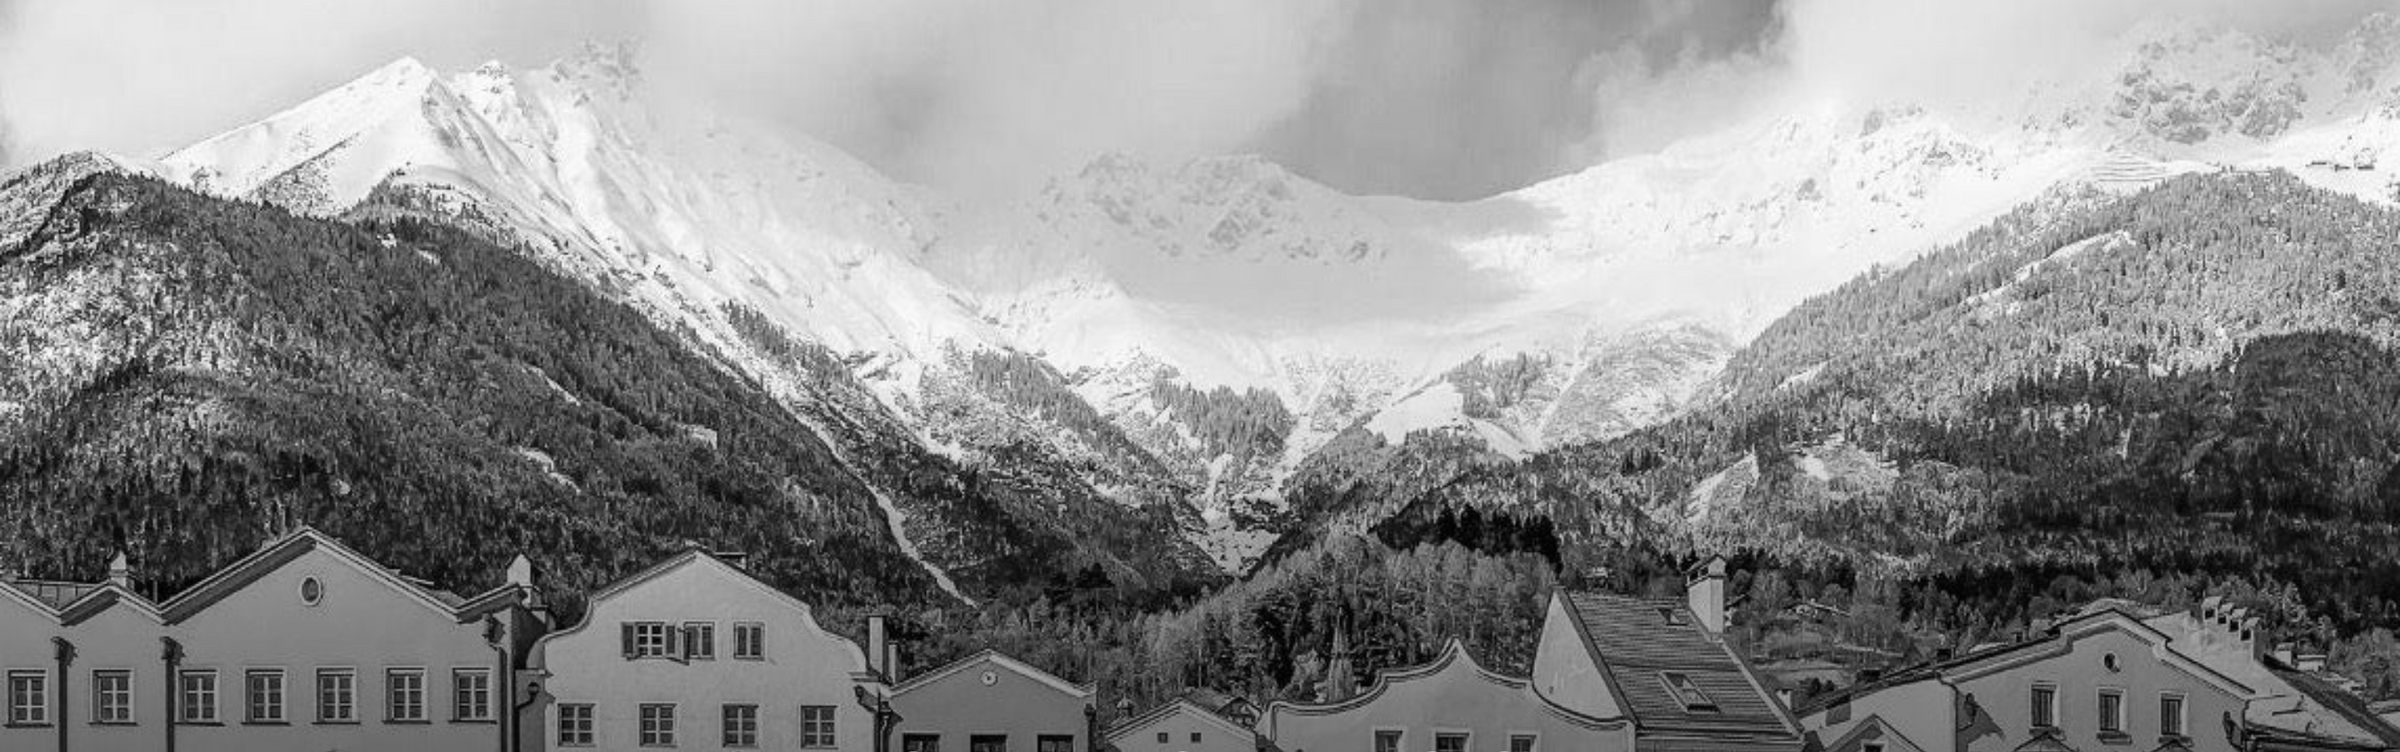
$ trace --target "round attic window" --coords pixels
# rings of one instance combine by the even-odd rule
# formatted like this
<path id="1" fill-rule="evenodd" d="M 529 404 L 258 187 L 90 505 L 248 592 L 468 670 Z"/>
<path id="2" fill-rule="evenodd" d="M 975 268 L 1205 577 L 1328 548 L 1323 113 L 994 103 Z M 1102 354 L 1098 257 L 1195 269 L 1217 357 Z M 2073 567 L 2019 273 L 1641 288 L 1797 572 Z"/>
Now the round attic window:
<path id="1" fill-rule="evenodd" d="M 314 606 L 321 602 L 323 594 L 323 585 L 318 578 L 311 576 L 301 580 L 298 587 L 298 593 L 301 600 L 305 605 Z"/>
<path id="2" fill-rule="evenodd" d="M 987 686 L 991 686 L 997 684 L 998 676 L 995 672 L 987 670 L 980 675 L 981 683 Z"/>
<path id="3" fill-rule="evenodd" d="M 2103 659 L 2103 664 L 2106 669 L 2112 672 L 2116 672 L 2121 671 L 2121 666 L 2119 658 L 2114 652 L 2104 654 Z"/>

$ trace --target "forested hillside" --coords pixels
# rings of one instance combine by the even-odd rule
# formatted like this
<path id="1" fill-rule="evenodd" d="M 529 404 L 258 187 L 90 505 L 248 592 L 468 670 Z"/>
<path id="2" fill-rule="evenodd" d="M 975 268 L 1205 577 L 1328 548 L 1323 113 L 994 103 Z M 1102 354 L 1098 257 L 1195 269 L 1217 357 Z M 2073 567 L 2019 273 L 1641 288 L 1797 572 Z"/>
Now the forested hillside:
<path id="1" fill-rule="evenodd" d="M 1405 516 L 1422 521 L 1444 509 L 1482 506 L 1550 516 L 1575 568 L 1651 540 L 1677 551 L 1749 551 L 1752 566 L 1782 570 L 1785 602 L 1836 588 L 1875 617 L 1892 650 L 2006 635 L 2074 600 L 2176 583 L 2150 595 L 2188 599 L 2203 590 L 2279 594 L 2278 625 L 2323 640 L 2400 623 L 2400 222 L 2400 212 L 2309 187 L 2282 173 L 2230 172 L 2182 177 L 2133 196 L 2055 195 L 1901 268 L 1876 272 L 1799 306 L 1732 359 L 1712 406 L 1650 430 L 1474 472 L 1418 498 Z"/>
<path id="2" fill-rule="evenodd" d="M 296 218 L 280 209 L 208 198 L 148 179 L 101 171 L 73 183 L 32 233 L 0 252 L 0 441 L 0 557 L 40 576 L 84 576 L 122 547 L 149 588 L 165 594 L 295 524 L 314 524 L 407 572 L 459 587 L 492 585 L 508 558 L 521 550 L 543 564 L 558 594 L 580 593 L 691 544 L 746 551 L 762 576 L 813 600 L 865 603 L 932 597 L 925 570 L 902 555 L 870 493 L 791 415 L 760 390 L 696 356 L 638 314 L 540 268 L 519 254 L 447 226 L 412 220 L 363 226 Z"/>

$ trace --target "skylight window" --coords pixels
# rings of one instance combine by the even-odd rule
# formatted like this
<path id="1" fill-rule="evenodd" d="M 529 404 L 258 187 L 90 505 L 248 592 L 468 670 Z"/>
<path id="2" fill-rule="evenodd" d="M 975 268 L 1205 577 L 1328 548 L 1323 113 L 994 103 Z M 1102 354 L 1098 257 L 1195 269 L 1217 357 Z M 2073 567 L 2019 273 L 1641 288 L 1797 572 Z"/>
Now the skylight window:
<path id="1" fill-rule="evenodd" d="M 1660 677 L 1671 695 L 1681 703 L 1686 711 L 1715 711 L 1717 706 L 1714 700 L 1685 674 L 1680 672 L 1661 672 Z"/>

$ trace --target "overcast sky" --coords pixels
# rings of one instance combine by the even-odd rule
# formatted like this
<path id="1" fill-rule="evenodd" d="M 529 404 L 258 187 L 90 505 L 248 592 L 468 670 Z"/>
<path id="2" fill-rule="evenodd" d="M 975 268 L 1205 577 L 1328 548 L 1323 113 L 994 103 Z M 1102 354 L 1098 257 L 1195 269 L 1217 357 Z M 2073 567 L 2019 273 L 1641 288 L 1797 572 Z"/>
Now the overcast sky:
<path id="1" fill-rule="evenodd" d="M 2296 30 L 2345 25 L 2366 9 L 2391 8 L 2398 0 L 2012 0 L 1968 4 L 1917 0 L 487 0 L 0 0 L 0 164 L 15 164 L 82 147 L 149 156 L 256 119 L 405 54 L 454 70 L 492 59 L 537 66 L 591 39 L 642 41 L 651 79 L 832 142 L 905 179 L 963 190 L 1020 190 L 1111 149 L 1164 158 L 1254 151 L 1343 190 L 1448 199 L 1482 196 L 1661 144 L 1785 97 L 1897 97 L 1979 90 L 2048 68 L 2086 63 L 2099 43 L 2144 17 L 2209 8 L 2257 25 Z"/>

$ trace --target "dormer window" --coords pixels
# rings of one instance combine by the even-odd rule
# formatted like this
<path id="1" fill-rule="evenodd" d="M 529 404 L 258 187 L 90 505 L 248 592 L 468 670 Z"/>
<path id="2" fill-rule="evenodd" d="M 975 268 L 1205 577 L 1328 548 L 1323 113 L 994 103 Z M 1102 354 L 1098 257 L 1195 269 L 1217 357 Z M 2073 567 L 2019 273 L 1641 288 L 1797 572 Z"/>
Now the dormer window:
<path id="1" fill-rule="evenodd" d="M 1684 612 L 1681 608 L 1662 606 L 1657 609 L 1665 624 L 1679 626 L 1687 623 Z"/>
<path id="2" fill-rule="evenodd" d="M 1671 695 L 1677 699 L 1687 712 L 1707 711 L 1712 712 L 1718 709 L 1713 699 L 1683 672 L 1661 672 L 1660 677 Z"/>

